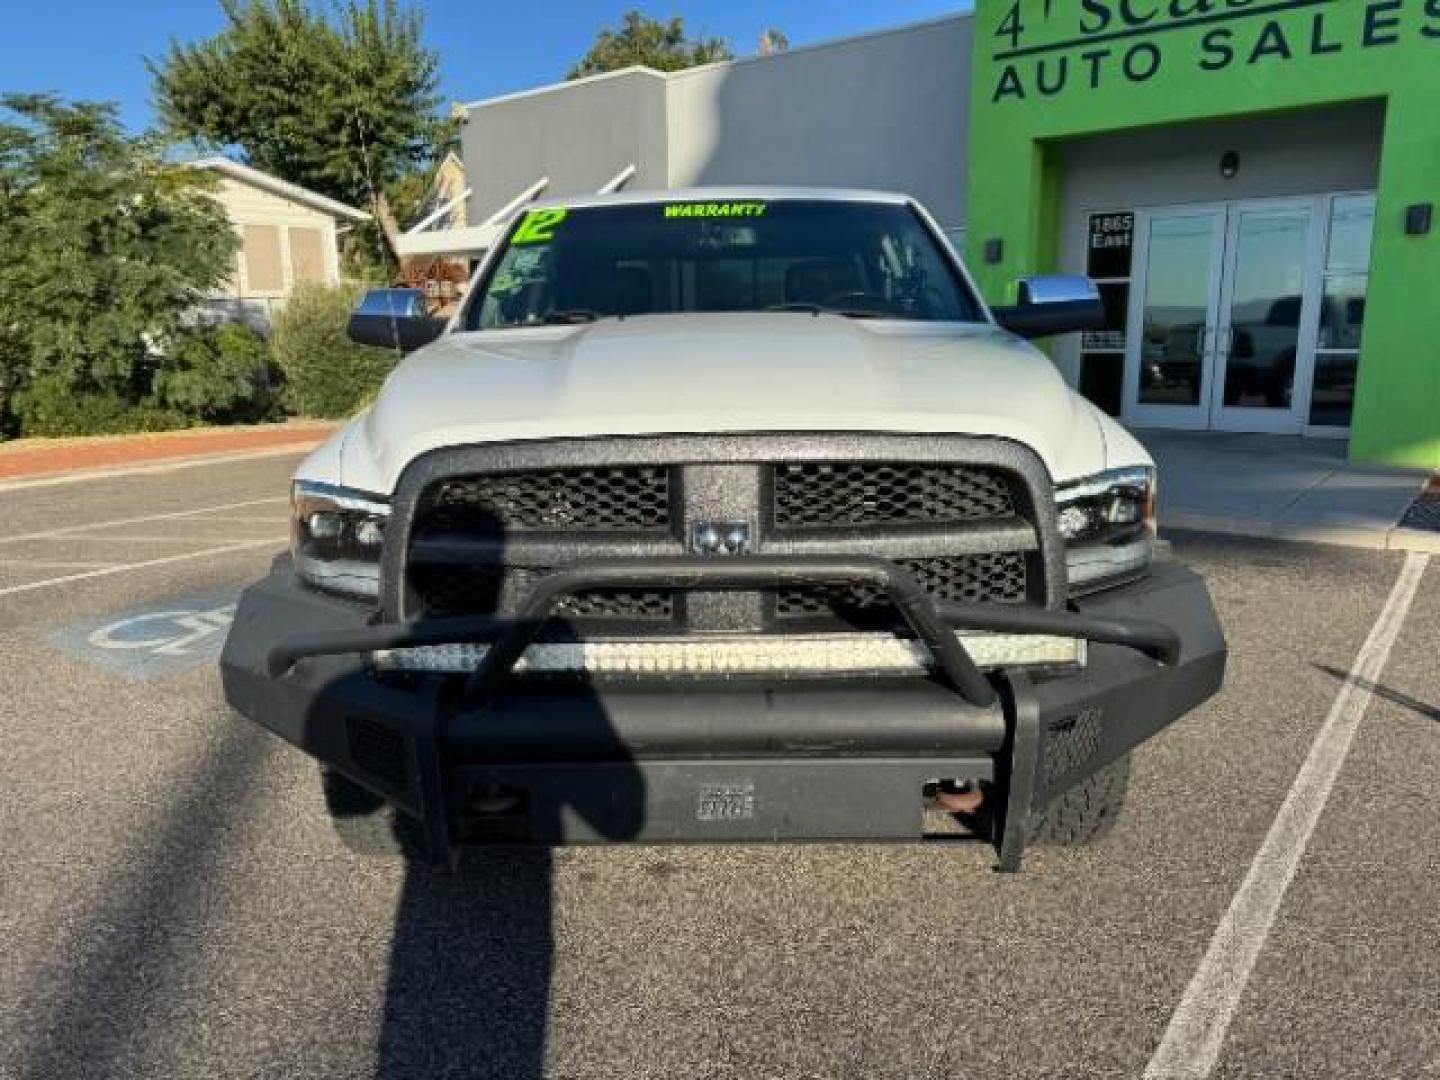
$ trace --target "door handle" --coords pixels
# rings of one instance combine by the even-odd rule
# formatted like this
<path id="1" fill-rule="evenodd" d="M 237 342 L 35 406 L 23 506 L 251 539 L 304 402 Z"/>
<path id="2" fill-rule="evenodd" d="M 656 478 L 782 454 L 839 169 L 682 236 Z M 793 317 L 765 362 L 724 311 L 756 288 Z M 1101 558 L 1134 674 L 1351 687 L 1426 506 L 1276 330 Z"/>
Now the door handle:
<path id="1" fill-rule="evenodd" d="M 1233 353 L 1234 340 L 1235 334 L 1233 325 L 1221 328 L 1217 336 L 1217 343 L 1223 340 L 1223 349 L 1217 349 L 1217 351 L 1223 351 L 1224 355 L 1228 357 Z"/>
<path id="2" fill-rule="evenodd" d="M 1201 325 L 1197 330 L 1194 350 L 1196 357 L 1203 357 L 1206 353 L 1206 349 L 1207 337 L 1210 331 L 1209 325 Z"/>

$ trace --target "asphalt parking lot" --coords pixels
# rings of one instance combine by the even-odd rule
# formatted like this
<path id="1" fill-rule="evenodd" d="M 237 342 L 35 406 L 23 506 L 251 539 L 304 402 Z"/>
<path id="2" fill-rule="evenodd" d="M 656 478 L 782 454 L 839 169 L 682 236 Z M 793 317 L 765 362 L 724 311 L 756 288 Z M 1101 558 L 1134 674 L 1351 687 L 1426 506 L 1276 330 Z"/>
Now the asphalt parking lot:
<path id="1" fill-rule="evenodd" d="M 454 877 L 354 858 L 330 835 L 310 762 L 226 712 L 214 663 L 234 596 L 284 544 L 286 457 L 7 490 L 0 499 L 0 1077 L 721 1077 L 1440 1076 L 1440 822 L 1433 791 L 1440 768 L 1440 570 L 1412 556 L 1177 534 L 1176 551 L 1207 576 L 1233 647 L 1224 694 L 1138 753 L 1129 809 L 1115 835 L 1092 849 L 1034 851 L 1020 876 L 996 875 L 988 848 L 953 844 L 884 847 L 622 848 L 479 854 Z M 1207 1051 L 1196 1022 L 1218 1013 L 1220 1041 Z"/>

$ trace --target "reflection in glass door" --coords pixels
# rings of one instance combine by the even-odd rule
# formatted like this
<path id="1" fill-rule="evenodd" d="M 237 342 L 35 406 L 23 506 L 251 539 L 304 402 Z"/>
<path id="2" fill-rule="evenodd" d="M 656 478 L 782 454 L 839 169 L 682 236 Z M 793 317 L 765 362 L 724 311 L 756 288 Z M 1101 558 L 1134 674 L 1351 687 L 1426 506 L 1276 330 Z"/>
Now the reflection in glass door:
<path id="1" fill-rule="evenodd" d="M 1375 210 L 1372 192 L 1296 198 L 1283 198 L 1145 210 L 1136 213 L 1134 277 L 1127 320 L 1123 417 L 1140 426 L 1345 435 L 1355 394 Z"/>
<path id="2" fill-rule="evenodd" d="M 1340 194 L 1327 200 L 1328 237 L 1324 259 L 1313 380 L 1308 394 L 1297 380 L 1297 392 L 1309 400 L 1307 434 L 1343 435 L 1350 426 L 1356 386 L 1369 275 L 1376 204 L 1374 193 Z"/>
<path id="3" fill-rule="evenodd" d="M 1310 301 L 1313 236 L 1313 199 L 1299 202 L 1240 204 L 1230 209 L 1216 354 L 1218 402 L 1213 406 L 1212 425 L 1218 429 L 1261 432 L 1295 432 L 1302 426 L 1296 391 L 1299 358 L 1313 354 L 1313 305 Z"/>
<path id="4" fill-rule="evenodd" d="M 1126 419 L 1142 425 L 1200 429 L 1209 427 L 1216 317 L 1223 252 L 1225 213 L 1222 207 L 1189 207 L 1176 210 L 1141 213 L 1137 221 L 1135 278 L 1144 285 L 1132 290 L 1126 365 Z"/>

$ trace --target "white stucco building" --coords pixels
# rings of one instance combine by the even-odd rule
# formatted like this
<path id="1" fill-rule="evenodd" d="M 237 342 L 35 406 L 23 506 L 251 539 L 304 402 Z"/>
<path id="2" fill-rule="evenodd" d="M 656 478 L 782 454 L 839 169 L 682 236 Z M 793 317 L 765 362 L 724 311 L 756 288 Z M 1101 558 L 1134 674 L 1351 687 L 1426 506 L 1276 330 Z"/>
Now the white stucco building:
<path id="1" fill-rule="evenodd" d="M 241 240 L 234 270 L 227 284 L 209 299 L 210 312 L 263 326 L 301 281 L 333 285 L 340 282 L 339 232 L 371 218 L 368 213 L 221 156 L 194 161 L 191 166 L 215 173 L 219 186 L 213 195 L 230 219 Z"/>

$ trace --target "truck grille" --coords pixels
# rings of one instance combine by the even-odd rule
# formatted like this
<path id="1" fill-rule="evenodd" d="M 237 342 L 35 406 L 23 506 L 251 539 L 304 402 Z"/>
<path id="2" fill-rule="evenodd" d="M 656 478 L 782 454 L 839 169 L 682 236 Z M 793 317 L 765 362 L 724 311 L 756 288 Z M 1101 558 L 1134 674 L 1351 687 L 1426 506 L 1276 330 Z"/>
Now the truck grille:
<path id="1" fill-rule="evenodd" d="M 551 571 L 544 568 L 514 568 L 496 564 L 419 566 L 412 573 L 412 586 L 422 596 L 427 614 L 445 616 L 515 610 L 540 577 Z M 562 601 L 558 608 L 560 615 L 576 618 L 655 622 L 674 621 L 675 601 L 671 590 L 626 590 L 610 589 L 580 592 Z"/>
<path id="2" fill-rule="evenodd" d="M 438 484 L 432 494 L 427 524 L 442 531 L 547 530 L 583 532 L 628 531 L 664 531 L 671 523 L 670 469 L 657 466 L 629 466 L 515 471 L 490 475 L 454 477 Z"/>
<path id="3" fill-rule="evenodd" d="M 677 438 L 586 440 L 512 448 L 478 447 L 436 452 L 396 511 L 410 514 L 403 578 L 388 600 L 402 617 L 515 611 L 540 577 L 578 558 L 682 555 L 698 524 L 746 523 L 755 554 L 880 555 L 907 567 L 936 597 L 947 601 L 1054 604 L 1063 593 L 1063 560 L 1052 522 L 1040 522 L 1037 507 L 1050 505 L 1033 490 L 1049 478 L 1029 452 L 974 440 L 893 436 L 739 436 L 703 439 Z M 558 612 L 581 633 L 603 637 L 670 633 L 775 632 L 872 626 L 896 615 L 882 596 L 865 588 L 794 587 L 729 597 L 656 589 L 594 590 L 568 598 Z M 941 454 L 954 445 L 955 460 Z"/>
<path id="4" fill-rule="evenodd" d="M 1004 553 L 925 559 L 900 559 L 895 561 L 909 570 L 932 595 L 947 601 L 1021 603 L 1028 597 L 1026 558 L 1020 553 Z M 886 603 L 881 593 L 866 587 L 786 589 L 779 592 L 776 604 L 777 614 L 783 617 L 806 617 L 869 612 Z"/>
<path id="5" fill-rule="evenodd" d="M 808 462 L 773 465 L 774 517 L 776 528 L 840 527 L 873 524 L 946 524 L 1005 517 L 1015 513 L 1009 480 L 997 469 L 911 463 Z"/>

